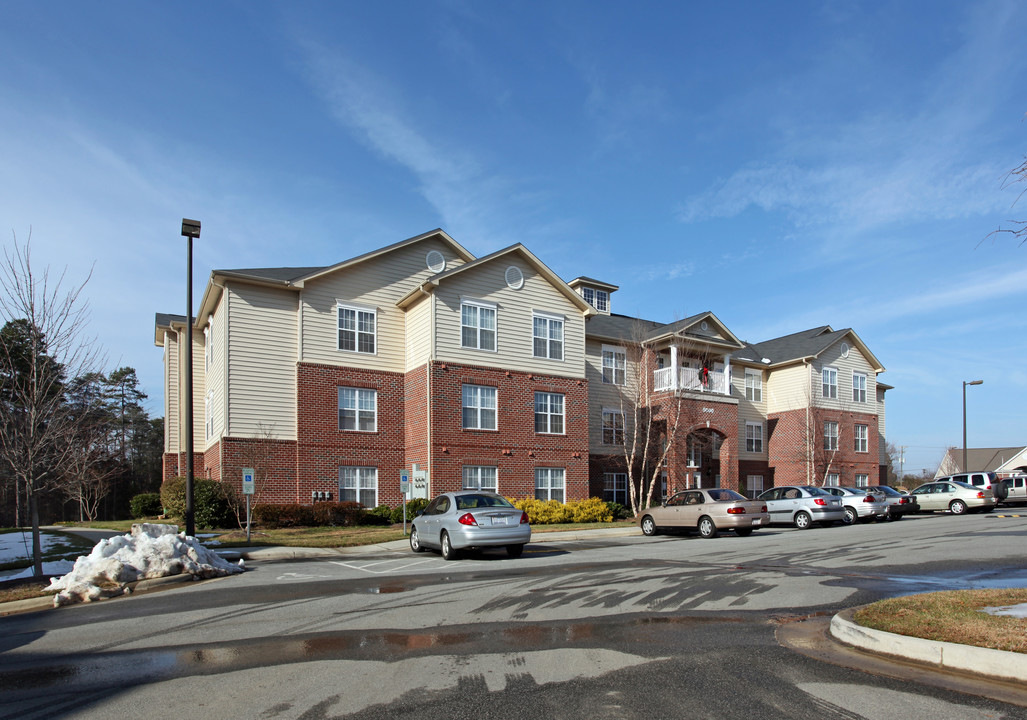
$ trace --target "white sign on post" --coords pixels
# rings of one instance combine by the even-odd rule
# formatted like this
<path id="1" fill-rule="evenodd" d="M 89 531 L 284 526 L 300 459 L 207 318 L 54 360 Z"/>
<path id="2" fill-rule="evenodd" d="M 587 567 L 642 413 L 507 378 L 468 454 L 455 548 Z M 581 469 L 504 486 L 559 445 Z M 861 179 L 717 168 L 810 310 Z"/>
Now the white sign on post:
<path id="1" fill-rule="evenodd" d="M 254 480 L 255 472 L 253 468 L 243 468 L 242 490 L 243 494 L 248 495 L 254 494 L 255 484 Z"/>

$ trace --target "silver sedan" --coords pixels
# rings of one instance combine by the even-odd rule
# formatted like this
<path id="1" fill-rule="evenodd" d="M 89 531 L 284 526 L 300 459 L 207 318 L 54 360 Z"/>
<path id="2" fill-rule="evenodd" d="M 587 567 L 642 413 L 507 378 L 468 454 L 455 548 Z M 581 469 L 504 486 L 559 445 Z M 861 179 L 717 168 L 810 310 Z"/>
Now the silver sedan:
<path id="1" fill-rule="evenodd" d="M 510 557 L 519 557 L 532 534 L 527 514 L 513 506 L 507 499 L 495 493 L 475 490 L 443 493 L 434 499 L 412 522 L 409 541 L 412 552 L 421 552 L 428 548 L 439 549 L 445 561 L 454 559 L 460 550 L 487 547 L 505 547 Z"/>

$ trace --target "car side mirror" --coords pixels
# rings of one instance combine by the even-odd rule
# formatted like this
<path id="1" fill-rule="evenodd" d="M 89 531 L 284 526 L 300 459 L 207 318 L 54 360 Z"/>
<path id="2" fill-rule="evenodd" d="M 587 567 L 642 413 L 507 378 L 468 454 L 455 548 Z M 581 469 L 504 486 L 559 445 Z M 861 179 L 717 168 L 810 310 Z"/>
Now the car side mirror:
<path id="1" fill-rule="evenodd" d="M 418 517 L 422 516 L 424 513 L 424 511 L 423 510 L 419 510 L 415 512 L 415 518 Z"/>

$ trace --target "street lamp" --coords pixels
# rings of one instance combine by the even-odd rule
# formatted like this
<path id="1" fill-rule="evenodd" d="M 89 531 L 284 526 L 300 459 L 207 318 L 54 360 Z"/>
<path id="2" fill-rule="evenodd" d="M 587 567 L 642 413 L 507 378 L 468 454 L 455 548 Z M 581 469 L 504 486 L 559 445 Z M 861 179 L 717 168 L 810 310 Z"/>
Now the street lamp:
<path id="1" fill-rule="evenodd" d="M 963 391 L 962 401 L 963 403 L 963 453 L 962 472 L 969 472 L 967 457 L 967 444 L 966 421 L 966 387 L 969 385 L 979 385 L 983 384 L 983 380 L 976 380 L 972 381 L 962 381 Z"/>
<path id="2" fill-rule="evenodd" d="M 185 344 L 186 363 L 185 368 L 186 401 L 185 405 L 186 457 L 186 498 L 185 519 L 187 536 L 195 536 L 194 509 L 194 461 L 193 418 L 193 363 L 192 330 L 193 321 L 192 310 L 192 240 L 200 237 L 201 221 L 182 218 L 181 235 L 187 239 L 187 288 L 186 292 L 187 318 Z"/>

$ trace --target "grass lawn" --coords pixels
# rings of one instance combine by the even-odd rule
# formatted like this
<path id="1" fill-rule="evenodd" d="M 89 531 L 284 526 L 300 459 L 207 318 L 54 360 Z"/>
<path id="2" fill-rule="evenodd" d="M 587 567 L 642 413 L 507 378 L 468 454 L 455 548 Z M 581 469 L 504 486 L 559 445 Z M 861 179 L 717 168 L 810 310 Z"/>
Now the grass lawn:
<path id="1" fill-rule="evenodd" d="M 856 622 L 866 627 L 908 636 L 1023 653 L 1027 653 L 1027 618 L 990 615 L 980 610 L 985 607 L 1000 607 L 1027 603 L 1027 589 L 994 589 L 982 590 L 951 591 L 914 595 L 883 600 L 861 609 L 855 615 Z"/>

